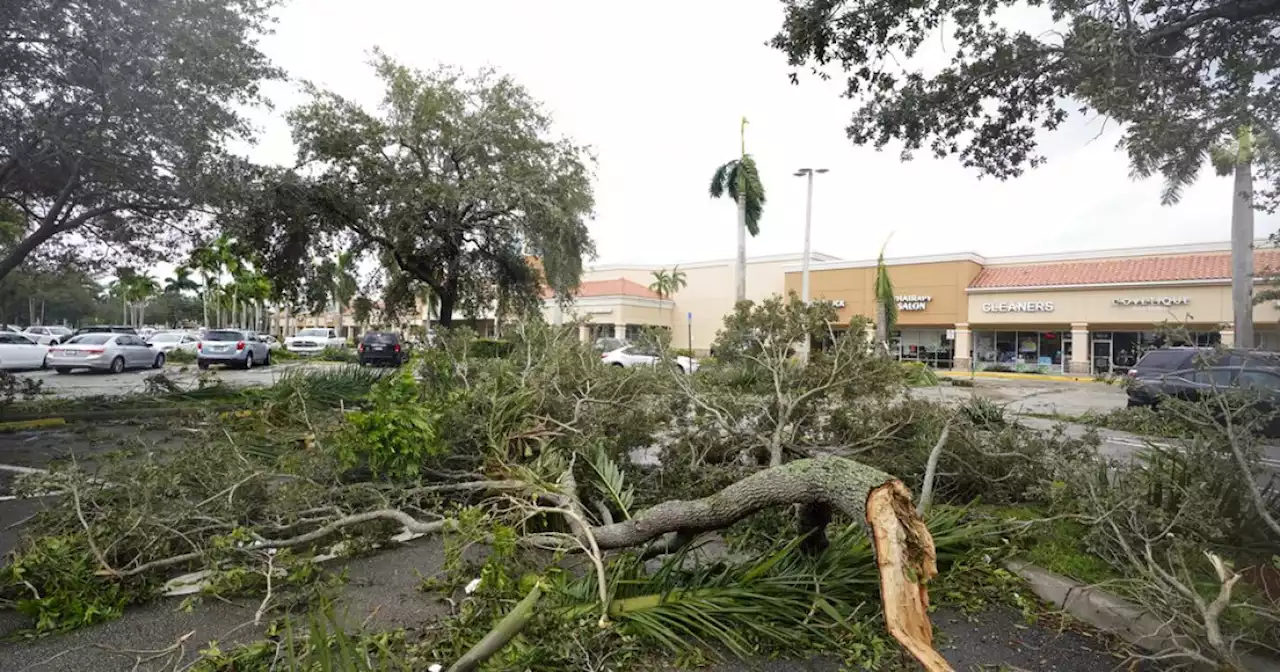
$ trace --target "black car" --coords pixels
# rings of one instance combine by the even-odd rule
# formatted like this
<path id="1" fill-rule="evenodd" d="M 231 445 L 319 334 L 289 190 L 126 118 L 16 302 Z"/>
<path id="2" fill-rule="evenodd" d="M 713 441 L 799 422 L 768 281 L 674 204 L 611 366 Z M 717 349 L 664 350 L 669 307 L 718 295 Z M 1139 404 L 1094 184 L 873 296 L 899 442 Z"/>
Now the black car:
<path id="1" fill-rule="evenodd" d="M 1177 347 L 1147 351 L 1129 372 L 1127 390 L 1129 406 L 1154 406 L 1167 397 L 1196 401 L 1212 391 L 1250 390 L 1268 395 L 1280 393 L 1280 355 L 1271 352 L 1240 350 L 1218 350 L 1207 348 Z"/>
<path id="2" fill-rule="evenodd" d="M 82 334 L 99 333 L 109 333 L 137 335 L 136 329 L 132 327 L 119 325 L 90 325 L 77 329 L 73 334 L 74 337 Z"/>
<path id="3" fill-rule="evenodd" d="M 409 355 L 407 346 L 397 332 L 368 332 L 363 337 L 358 346 L 359 363 L 363 365 L 387 365 L 398 366 L 409 360 Z"/>

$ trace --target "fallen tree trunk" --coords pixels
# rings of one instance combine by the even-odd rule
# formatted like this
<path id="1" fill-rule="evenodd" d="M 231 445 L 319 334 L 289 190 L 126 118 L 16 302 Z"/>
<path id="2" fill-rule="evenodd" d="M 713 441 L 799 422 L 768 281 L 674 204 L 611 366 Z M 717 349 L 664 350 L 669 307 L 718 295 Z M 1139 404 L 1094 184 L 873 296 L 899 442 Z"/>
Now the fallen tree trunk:
<path id="1" fill-rule="evenodd" d="M 700 532 L 721 529 L 765 508 L 801 504 L 804 524 L 812 528 L 810 534 L 820 536 L 833 510 L 866 523 L 875 548 L 887 629 L 929 672 L 941 672 L 953 669 L 933 647 L 926 582 L 937 574 L 935 549 L 931 535 L 913 505 L 910 491 L 897 478 L 876 469 L 841 457 L 824 457 L 797 461 L 758 472 L 707 497 L 696 500 L 670 500 L 656 505 L 623 522 L 596 527 L 591 530 L 600 549 L 614 549 L 636 546 L 674 531 L 684 536 Z"/>

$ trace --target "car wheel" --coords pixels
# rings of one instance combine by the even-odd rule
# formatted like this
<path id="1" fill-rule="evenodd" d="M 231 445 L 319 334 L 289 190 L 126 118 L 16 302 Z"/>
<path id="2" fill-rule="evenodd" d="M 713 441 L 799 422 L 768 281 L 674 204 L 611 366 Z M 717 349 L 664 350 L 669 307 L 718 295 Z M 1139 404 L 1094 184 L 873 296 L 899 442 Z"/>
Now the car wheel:
<path id="1" fill-rule="evenodd" d="M 55 369 L 58 374 L 69 374 L 73 371 L 70 367 L 58 367 Z"/>
<path id="2" fill-rule="evenodd" d="M 166 359 L 164 353 L 158 353 L 153 364 L 153 369 L 159 369 L 163 368 Z"/>
<path id="3" fill-rule="evenodd" d="M 203 370 L 207 370 L 210 365 L 207 361 L 199 360 L 197 362 L 198 369 Z"/>
<path id="4" fill-rule="evenodd" d="M 619 362 L 616 362 L 612 364 L 612 366 L 620 368 L 625 368 L 624 364 L 623 364 Z"/>
<path id="5" fill-rule="evenodd" d="M 249 370 L 253 368 L 254 362 L 252 352 L 248 352 L 246 355 L 246 358 L 242 366 L 243 370 Z"/>
<path id="6" fill-rule="evenodd" d="M 125 369 L 125 359 L 119 356 L 112 360 L 110 367 L 110 372 L 116 374 L 122 373 Z"/>

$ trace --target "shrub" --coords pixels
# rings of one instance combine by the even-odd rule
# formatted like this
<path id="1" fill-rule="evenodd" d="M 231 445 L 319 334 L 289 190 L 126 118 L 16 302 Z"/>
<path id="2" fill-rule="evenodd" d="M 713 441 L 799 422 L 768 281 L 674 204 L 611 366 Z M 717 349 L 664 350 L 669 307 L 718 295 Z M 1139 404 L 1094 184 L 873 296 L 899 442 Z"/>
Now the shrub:
<path id="1" fill-rule="evenodd" d="M 166 362 L 180 364 L 190 364 L 196 362 L 197 358 L 196 353 L 190 351 L 178 349 L 175 349 L 165 353 Z"/>
<path id="2" fill-rule="evenodd" d="M 1014 368 L 1004 364 L 993 364 L 983 368 L 982 370 L 988 372 L 1010 373 L 1014 372 Z"/>
<path id="3" fill-rule="evenodd" d="M 409 480 L 419 476 L 427 458 L 443 454 L 448 448 L 440 437 L 439 426 L 442 412 L 424 402 L 411 368 L 406 368 L 377 382 L 369 392 L 367 409 L 348 415 L 349 428 L 337 442 L 337 457 L 346 467 L 367 466 L 374 475 Z"/>
<path id="4" fill-rule="evenodd" d="M 358 355 L 350 349 L 344 348 L 327 347 L 316 356 L 323 361 L 330 361 L 348 363 L 357 363 L 359 360 Z"/>
<path id="5" fill-rule="evenodd" d="M 939 379 L 936 373 L 926 365 L 920 362 L 901 362 L 905 381 L 909 386 L 916 387 L 930 387 L 939 385 Z"/>
<path id="6" fill-rule="evenodd" d="M 490 359 L 507 357 L 511 352 L 512 346 L 511 342 L 499 339 L 477 338 L 470 345 L 469 356 L 479 359 Z"/>
<path id="7" fill-rule="evenodd" d="M 301 359 L 301 355 L 288 350 L 284 348 L 277 348 L 270 351 L 272 360 L 277 361 L 293 361 Z"/>
<path id="8" fill-rule="evenodd" d="M 695 358 L 695 354 L 693 350 L 686 348 L 678 348 L 672 350 L 671 353 L 673 357 L 683 356 L 691 358 Z"/>
<path id="9" fill-rule="evenodd" d="M 34 633 L 45 634 L 71 630 L 117 618 L 130 598 L 120 583 L 103 580 L 95 574 L 100 568 L 82 535 L 40 537 L 11 558 L 12 562 L 0 569 L 0 601 L 12 601 L 19 612 L 34 620 Z"/>

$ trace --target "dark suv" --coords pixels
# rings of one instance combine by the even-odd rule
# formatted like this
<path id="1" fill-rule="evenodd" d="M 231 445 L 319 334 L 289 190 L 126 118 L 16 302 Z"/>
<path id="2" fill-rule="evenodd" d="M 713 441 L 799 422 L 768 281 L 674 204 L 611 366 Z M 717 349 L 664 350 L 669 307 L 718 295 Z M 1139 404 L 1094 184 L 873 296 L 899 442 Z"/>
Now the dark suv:
<path id="1" fill-rule="evenodd" d="M 137 335 L 136 329 L 128 326 L 114 325 L 89 325 L 76 330 L 72 335 L 75 336 L 92 333 L 109 333 Z"/>
<path id="2" fill-rule="evenodd" d="M 359 365 L 386 365 L 399 366 L 408 360 L 409 353 L 399 334 L 394 332 L 368 332 L 363 337 L 358 345 Z"/>
<path id="3" fill-rule="evenodd" d="M 1269 397 L 1280 395 L 1280 355 L 1270 352 L 1239 350 L 1217 350 L 1206 348 L 1179 347 L 1147 351 L 1129 372 L 1128 406 L 1155 406 L 1162 398 L 1170 397 L 1193 401 L 1214 390 L 1248 390 Z"/>

